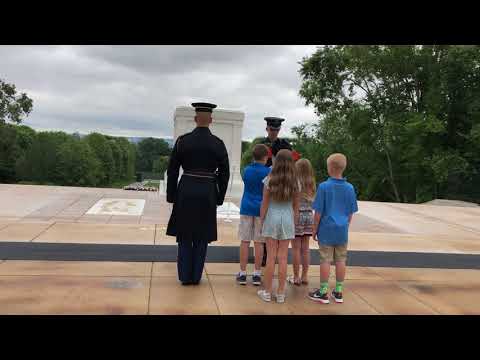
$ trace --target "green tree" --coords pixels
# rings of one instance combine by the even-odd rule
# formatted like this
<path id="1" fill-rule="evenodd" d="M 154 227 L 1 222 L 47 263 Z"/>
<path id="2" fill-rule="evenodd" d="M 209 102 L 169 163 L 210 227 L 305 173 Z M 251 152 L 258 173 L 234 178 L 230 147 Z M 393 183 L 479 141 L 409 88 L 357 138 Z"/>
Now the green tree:
<path id="1" fill-rule="evenodd" d="M 16 132 L 16 142 L 18 151 L 16 157 L 14 167 L 15 165 L 15 177 L 17 181 L 24 180 L 26 179 L 22 179 L 22 173 L 25 173 L 25 168 L 26 166 L 25 161 L 27 152 L 30 148 L 36 137 L 36 132 L 31 128 L 27 126 L 22 125 L 18 126 L 19 125 L 15 126 Z"/>
<path id="2" fill-rule="evenodd" d="M 34 137 L 30 145 L 26 150 L 23 156 L 20 157 L 16 163 L 17 175 L 18 180 L 34 181 L 41 184 L 50 183 L 56 183 L 58 180 L 58 175 L 55 170 L 58 160 L 58 153 L 60 146 L 68 140 L 71 136 L 63 132 L 39 132 Z"/>
<path id="3" fill-rule="evenodd" d="M 17 143 L 20 149 L 24 152 L 30 147 L 34 140 L 36 135 L 36 131 L 33 129 L 27 126 L 23 125 L 18 125 L 20 126 L 16 126 L 17 134 Z"/>
<path id="4" fill-rule="evenodd" d="M 21 130 L 20 143 L 18 142 L 19 129 L 6 122 L 9 121 L 15 124 L 19 123 L 32 111 L 33 105 L 33 101 L 24 93 L 18 94 L 15 85 L 7 83 L 0 78 L 0 182 L 10 182 L 15 181 L 16 176 L 15 171 L 15 166 L 16 162 L 23 152 L 28 141 L 25 137 L 25 131 Z"/>
<path id="5" fill-rule="evenodd" d="M 10 124 L 5 124 L 0 122 L 0 182 L 11 182 L 15 181 L 15 164 L 20 152 L 19 147 L 17 143 L 17 131 L 16 127 Z"/>
<path id="6" fill-rule="evenodd" d="M 7 83 L 0 78 L 0 123 L 4 123 L 8 120 L 14 123 L 19 123 L 32 111 L 33 105 L 33 100 L 28 97 L 26 93 L 17 94 L 16 85 Z"/>
<path id="7" fill-rule="evenodd" d="M 121 151 L 122 167 L 122 179 L 127 180 L 133 179 L 135 174 L 135 166 L 136 146 L 128 141 L 126 138 L 114 138 Z"/>
<path id="8" fill-rule="evenodd" d="M 153 173 L 156 173 L 161 175 L 163 179 L 163 174 L 164 174 L 168 167 L 169 160 L 169 156 L 160 156 L 160 157 L 156 159 L 153 163 L 153 170 L 152 168 Z"/>
<path id="9" fill-rule="evenodd" d="M 135 158 L 134 154 L 136 151 L 136 146 L 128 141 L 126 138 L 120 137 L 104 136 L 109 140 L 115 165 L 116 173 L 115 175 L 117 180 L 129 180 L 133 179 L 135 170 Z"/>
<path id="10" fill-rule="evenodd" d="M 153 164 L 156 159 L 160 156 L 169 156 L 171 152 L 167 142 L 162 139 L 150 138 L 142 139 L 138 144 L 137 170 L 149 172 L 153 170 Z"/>
<path id="11" fill-rule="evenodd" d="M 128 145 L 127 172 L 127 179 L 133 179 L 135 176 L 136 167 L 137 155 L 137 148 L 134 144 L 130 143 Z"/>
<path id="12" fill-rule="evenodd" d="M 125 172 L 122 159 L 122 155 L 120 146 L 117 143 L 115 139 L 109 138 L 108 141 L 110 148 L 111 148 L 114 165 L 115 172 L 113 176 L 114 180 L 119 180 L 124 178 L 124 172 Z"/>
<path id="13" fill-rule="evenodd" d="M 98 183 L 100 185 L 109 185 L 114 181 L 116 172 L 114 159 L 111 146 L 108 139 L 104 135 L 97 133 L 92 133 L 87 136 L 83 139 L 88 143 L 90 149 L 91 149 L 99 161 L 100 165 L 98 176 L 99 176 Z"/>
<path id="14" fill-rule="evenodd" d="M 475 155 L 475 132 L 480 121 L 480 46 L 389 46 L 376 45 L 372 46 L 328 46 L 318 49 L 313 55 L 302 60 L 300 72 L 303 79 L 300 93 L 308 105 L 313 105 L 320 120 L 310 133 L 304 128 L 299 128 L 297 136 L 302 137 L 319 149 L 318 153 L 327 154 L 336 151 L 345 152 L 349 159 L 348 176 L 357 186 L 361 198 L 402 202 L 422 202 L 437 197 L 448 197 L 459 185 L 473 181 L 479 164 L 478 151 Z"/>
<path id="15" fill-rule="evenodd" d="M 247 141 L 242 141 L 241 146 L 241 150 L 242 154 L 250 148 L 251 144 L 251 142 Z"/>
<path id="16" fill-rule="evenodd" d="M 58 159 L 56 166 L 56 171 L 58 175 L 58 180 L 62 185 L 73 186 L 97 186 L 100 179 L 99 177 L 100 169 L 102 165 L 91 148 L 90 148 L 88 140 L 79 140 L 71 137 L 59 147 L 59 149 L 57 153 Z"/>

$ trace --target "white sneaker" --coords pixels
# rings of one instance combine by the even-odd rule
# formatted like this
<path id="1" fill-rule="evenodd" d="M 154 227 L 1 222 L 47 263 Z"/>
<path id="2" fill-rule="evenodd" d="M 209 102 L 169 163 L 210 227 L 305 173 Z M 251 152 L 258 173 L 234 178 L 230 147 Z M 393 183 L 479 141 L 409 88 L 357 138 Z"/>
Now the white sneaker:
<path id="1" fill-rule="evenodd" d="M 284 303 L 285 301 L 285 299 L 286 295 L 284 294 L 277 294 L 276 297 L 276 302 L 279 303 Z"/>
<path id="2" fill-rule="evenodd" d="M 259 290 L 257 293 L 259 297 L 263 300 L 267 302 L 270 302 L 271 300 L 271 294 L 267 292 L 265 291 L 267 290 Z"/>

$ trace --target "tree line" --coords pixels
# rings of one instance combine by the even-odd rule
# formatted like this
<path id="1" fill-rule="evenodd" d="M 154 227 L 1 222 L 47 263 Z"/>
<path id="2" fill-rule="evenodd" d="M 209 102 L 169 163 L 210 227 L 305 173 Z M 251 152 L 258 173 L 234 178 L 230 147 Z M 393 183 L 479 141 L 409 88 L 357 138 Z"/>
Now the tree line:
<path id="1" fill-rule="evenodd" d="M 421 203 L 437 198 L 462 200 L 480 203 L 480 46 L 452 46 L 448 45 L 414 46 L 355 45 L 351 46 L 324 46 L 299 63 L 302 84 L 299 92 L 306 104 L 314 107 L 318 120 L 312 124 L 306 124 L 293 128 L 294 137 L 291 141 L 294 148 L 311 161 L 316 171 L 317 181 L 327 178 L 325 160 L 330 153 L 341 152 L 347 155 L 349 164 L 346 173 L 347 179 L 355 185 L 360 199 L 364 200 L 415 203 Z M 246 144 L 243 165 L 251 160 L 251 147 Z"/>
<path id="2" fill-rule="evenodd" d="M 26 126 L 9 124 L 2 124 L 0 128 L 0 142 L 2 147 L 0 165 L 0 182 L 23 182 L 41 184 L 76 186 L 109 186 L 119 181 L 134 179 L 136 148 L 127 139 L 107 136 L 97 133 L 93 133 L 83 138 L 63 132 L 38 132 Z"/>
<path id="3" fill-rule="evenodd" d="M 143 140 L 136 145 L 124 138 L 105 135 L 98 133 L 92 133 L 83 137 L 59 131 L 46 131 L 38 132 L 27 126 L 4 123 L 0 123 L 0 182 L 9 183 L 19 182 L 37 184 L 75 186 L 108 187 L 115 185 L 122 186 L 134 181 L 136 172 L 143 172 L 163 174 L 166 169 L 165 158 L 168 164 L 168 154 L 170 150 L 167 143 L 161 139 L 148 138 Z"/>
<path id="4" fill-rule="evenodd" d="M 59 131 L 38 132 L 31 128 L 20 123 L 32 111 L 33 101 L 25 94 L 17 94 L 15 86 L 0 80 L 0 182 L 13 183 L 18 182 L 40 184 L 79 186 L 108 187 L 117 184 L 123 185 L 135 181 L 135 172 L 157 172 L 162 173 L 166 170 L 165 159 L 171 153 L 167 143 L 161 139 L 147 138 L 136 144 L 129 142 L 126 138 L 110 136 L 97 133 L 92 133 L 84 137 Z"/>

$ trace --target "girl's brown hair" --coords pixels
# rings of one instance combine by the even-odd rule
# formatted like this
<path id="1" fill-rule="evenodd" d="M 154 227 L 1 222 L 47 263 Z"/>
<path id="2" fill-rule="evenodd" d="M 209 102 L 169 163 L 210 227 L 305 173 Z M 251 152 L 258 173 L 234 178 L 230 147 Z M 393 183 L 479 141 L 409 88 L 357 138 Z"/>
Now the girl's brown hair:
<path id="1" fill-rule="evenodd" d="M 274 201 L 291 201 L 298 189 L 295 166 L 291 151 L 284 149 L 278 152 L 274 160 L 272 170 L 269 176 L 268 186 L 270 195 Z"/>
<path id="2" fill-rule="evenodd" d="M 312 165 L 308 159 L 299 159 L 295 164 L 297 175 L 298 181 L 300 185 L 301 189 L 301 197 L 309 201 L 313 201 L 315 197 L 316 189 L 316 182 Z"/>

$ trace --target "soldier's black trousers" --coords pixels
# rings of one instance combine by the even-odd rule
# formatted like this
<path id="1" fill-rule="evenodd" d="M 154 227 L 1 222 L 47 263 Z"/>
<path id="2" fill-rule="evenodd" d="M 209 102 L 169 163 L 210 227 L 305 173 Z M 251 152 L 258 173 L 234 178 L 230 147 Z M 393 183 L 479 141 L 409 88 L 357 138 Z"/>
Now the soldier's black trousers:
<path id="1" fill-rule="evenodd" d="M 177 264 L 179 280 L 183 283 L 189 283 L 187 282 L 197 283 L 201 280 L 208 246 L 208 242 L 178 241 L 178 247 Z"/>
<path id="2" fill-rule="evenodd" d="M 264 250 L 263 255 L 262 262 L 261 266 L 264 267 L 266 266 L 267 256 L 267 250 L 266 243 L 264 243 Z"/>

